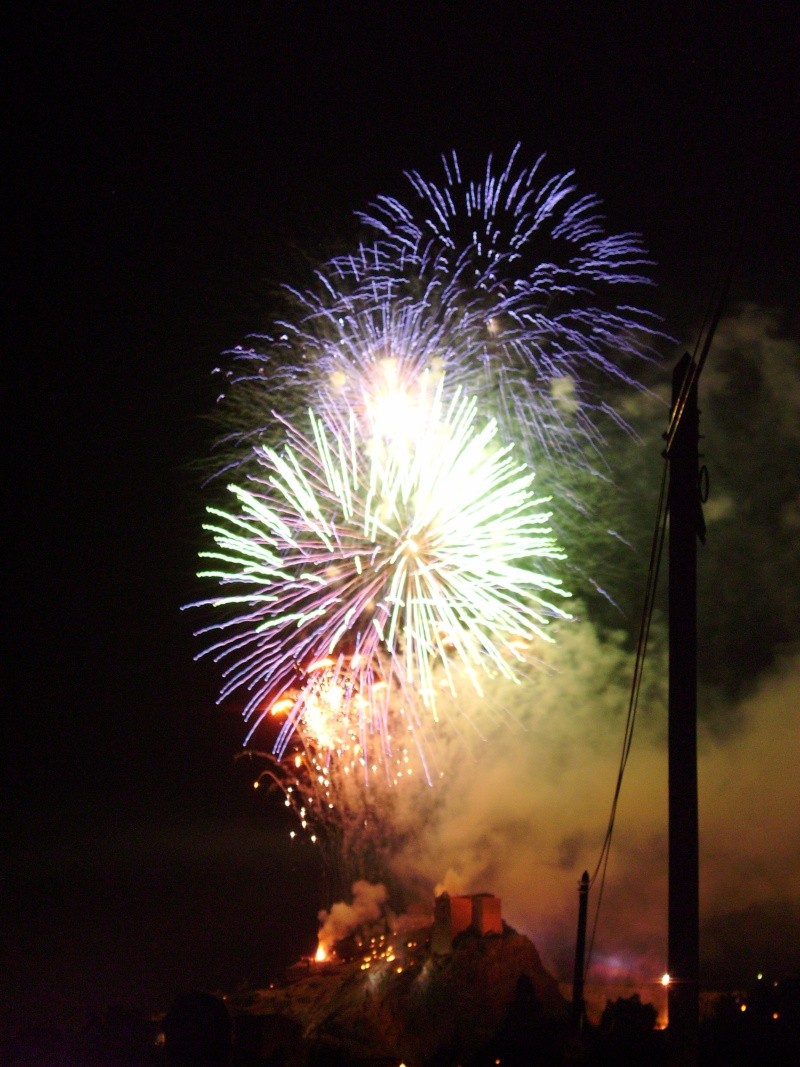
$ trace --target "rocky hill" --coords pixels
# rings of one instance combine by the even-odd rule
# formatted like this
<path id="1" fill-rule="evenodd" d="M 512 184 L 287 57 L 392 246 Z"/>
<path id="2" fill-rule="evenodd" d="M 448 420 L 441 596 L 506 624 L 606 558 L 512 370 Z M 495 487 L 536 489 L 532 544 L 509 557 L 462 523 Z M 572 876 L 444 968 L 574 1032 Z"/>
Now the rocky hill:
<path id="1" fill-rule="evenodd" d="M 482 936 L 468 929 L 455 938 L 451 952 L 439 955 L 430 952 L 430 928 L 394 936 L 382 934 L 340 950 L 340 955 L 320 964 L 308 959 L 292 968 L 284 984 L 228 1000 L 231 1012 L 260 1034 L 260 1055 L 277 1063 L 279 1051 L 284 1062 L 430 1064 L 476 1061 L 491 1049 L 511 1051 L 511 1046 L 524 1042 L 529 1054 L 551 1047 L 563 1029 L 569 1012 L 554 980 L 544 969 L 536 949 L 529 939 L 504 926 L 502 934 Z"/>

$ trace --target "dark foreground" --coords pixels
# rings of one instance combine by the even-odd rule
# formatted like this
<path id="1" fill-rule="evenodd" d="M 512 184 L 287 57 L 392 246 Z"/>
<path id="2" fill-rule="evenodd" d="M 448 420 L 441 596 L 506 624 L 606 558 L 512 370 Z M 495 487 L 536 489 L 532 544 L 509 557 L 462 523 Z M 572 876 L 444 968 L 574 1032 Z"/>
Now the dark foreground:
<path id="1" fill-rule="evenodd" d="M 70 1035 L 48 1027 L 22 1028 L 16 1039 L 0 1050 L 0 1064 L 16 1067 L 189 1067 L 354 1067 L 399 1067 L 399 1058 L 352 1058 L 346 1051 L 322 1042 L 309 1047 L 294 1027 L 278 1017 L 229 1016 L 222 1000 L 218 1000 L 230 1020 L 228 1043 L 215 1050 L 213 1041 L 204 1047 L 208 1035 L 202 1025 L 187 1048 L 170 1053 L 163 1043 L 163 1024 L 112 1007 L 102 1019 L 92 1019 L 80 1034 Z M 545 1041 L 522 1022 L 513 1023 L 471 1059 L 460 1058 L 456 1050 L 438 1055 L 429 1067 L 496 1067 L 497 1063 L 511 1067 L 533 1064 L 590 1067 L 605 1065 L 638 1065 L 656 1067 L 666 1063 L 666 1032 L 646 1029 L 646 1014 L 622 1008 L 622 1019 L 605 1017 L 602 1025 L 586 1027 L 580 1036 L 567 1031 L 551 1033 Z M 782 1024 L 768 1016 L 741 1019 L 730 1005 L 701 1025 L 700 1064 L 704 1067 L 788 1067 L 800 1063 L 800 1031 L 797 1012 Z"/>
<path id="2" fill-rule="evenodd" d="M 460 937 L 448 956 L 436 957 L 415 933 L 403 941 L 379 938 L 345 958 L 321 966 L 307 960 L 293 968 L 284 983 L 262 990 L 249 990 L 229 998 L 196 991 L 178 996 L 164 1017 L 150 1018 L 112 1007 L 100 1018 L 92 1018 L 78 1034 L 65 1034 L 52 1027 L 25 1027 L 0 1050 L 0 1065 L 11 1067 L 314 1067 L 492 1067 L 541 1064 L 555 1067 L 617 1065 L 656 1067 L 666 1063 L 668 1032 L 656 1030 L 656 1010 L 636 996 L 608 1002 L 598 1026 L 586 1024 L 580 1031 L 529 940 L 506 928 L 501 937 Z M 780 1067 L 800 1064 L 800 978 L 761 984 L 749 994 L 721 997 L 701 1025 L 699 1063 L 704 1067 Z"/>

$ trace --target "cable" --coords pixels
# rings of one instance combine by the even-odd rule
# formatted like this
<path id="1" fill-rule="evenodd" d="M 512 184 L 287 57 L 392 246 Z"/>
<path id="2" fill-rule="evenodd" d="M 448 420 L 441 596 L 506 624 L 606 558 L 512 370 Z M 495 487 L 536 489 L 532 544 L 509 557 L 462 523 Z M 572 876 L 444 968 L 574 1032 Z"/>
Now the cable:
<path id="1" fill-rule="evenodd" d="M 584 969 L 584 981 L 589 971 L 602 900 L 606 874 L 617 809 L 623 778 L 631 748 L 648 641 L 666 530 L 669 463 L 665 457 L 650 555 L 644 603 L 640 624 L 620 762 L 607 829 L 596 866 L 590 878 L 590 888 L 600 876 L 599 888 Z"/>
<path id="2" fill-rule="evenodd" d="M 727 271 L 719 273 L 716 283 L 709 299 L 687 373 L 671 413 L 670 421 L 666 436 L 665 455 L 669 456 L 690 392 L 698 380 L 703 369 L 727 299 L 737 262 L 743 245 L 744 235 L 744 224 L 740 231 L 727 259 Z"/>
<path id="3" fill-rule="evenodd" d="M 743 227 L 728 259 L 728 270 L 719 275 L 707 305 L 692 355 L 671 410 L 669 426 L 665 435 L 664 464 L 653 535 L 643 608 L 641 617 L 619 768 L 611 805 L 608 825 L 596 866 L 591 876 L 589 886 L 593 886 L 599 876 L 599 886 L 583 976 L 585 980 L 589 970 L 599 918 L 618 804 L 624 775 L 631 748 L 656 593 L 657 583 L 667 527 L 669 467 L 670 452 L 691 391 L 695 387 L 706 361 L 729 292 L 735 265 L 742 247 L 744 231 Z"/>

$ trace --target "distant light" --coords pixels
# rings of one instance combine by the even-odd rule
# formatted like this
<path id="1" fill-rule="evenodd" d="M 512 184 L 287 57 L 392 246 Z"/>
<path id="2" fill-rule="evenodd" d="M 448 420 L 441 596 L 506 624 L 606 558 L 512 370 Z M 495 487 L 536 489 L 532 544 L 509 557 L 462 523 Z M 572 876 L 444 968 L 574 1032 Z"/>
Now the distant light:
<path id="1" fill-rule="evenodd" d="M 774 1020 L 778 1020 L 779 1018 L 779 1014 L 778 1012 L 774 1012 L 772 1015 L 772 1019 Z"/>
<path id="2" fill-rule="evenodd" d="M 763 978 L 763 973 L 759 972 L 757 975 L 757 980 L 761 981 Z"/>
<path id="3" fill-rule="evenodd" d="M 254 789 L 258 789 L 260 784 L 258 780 L 255 780 L 253 783 L 253 787 Z"/>
<path id="4" fill-rule="evenodd" d="M 740 1007 L 740 1011 L 742 1012 L 746 1012 L 747 1008 L 747 1006 L 746 1004 L 742 1004 Z"/>
<path id="5" fill-rule="evenodd" d="M 670 984 L 670 976 L 668 973 L 664 973 L 661 978 L 661 984 L 666 987 Z"/>

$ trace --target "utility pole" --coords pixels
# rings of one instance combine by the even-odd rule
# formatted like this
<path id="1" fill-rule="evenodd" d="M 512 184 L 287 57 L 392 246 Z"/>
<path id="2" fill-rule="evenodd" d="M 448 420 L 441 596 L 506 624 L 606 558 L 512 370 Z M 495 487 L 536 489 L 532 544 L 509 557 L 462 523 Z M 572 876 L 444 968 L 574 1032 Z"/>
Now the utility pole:
<path id="1" fill-rule="evenodd" d="M 578 1027 L 582 1027 L 585 1007 L 584 994 L 585 950 L 589 884 L 589 873 L 585 870 L 579 884 L 579 911 L 573 983 L 572 1007 L 573 1019 Z"/>
<path id="2" fill-rule="evenodd" d="M 671 1067 L 696 1067 L 698 1060 L 699 1006 L 699 871 L 697 738 L 697 540 L 705 537 L 699 486 L 699 417 L 696 373 L 681 413 L 677 410 L 684 384 L 696 367 L 687 353 L 674 368 L 673 381 L 672 420 L 679 419 L 669 447 L 669 624 L 668 779 L 669 783 L 668 968 L 668 1062 Z"/>

